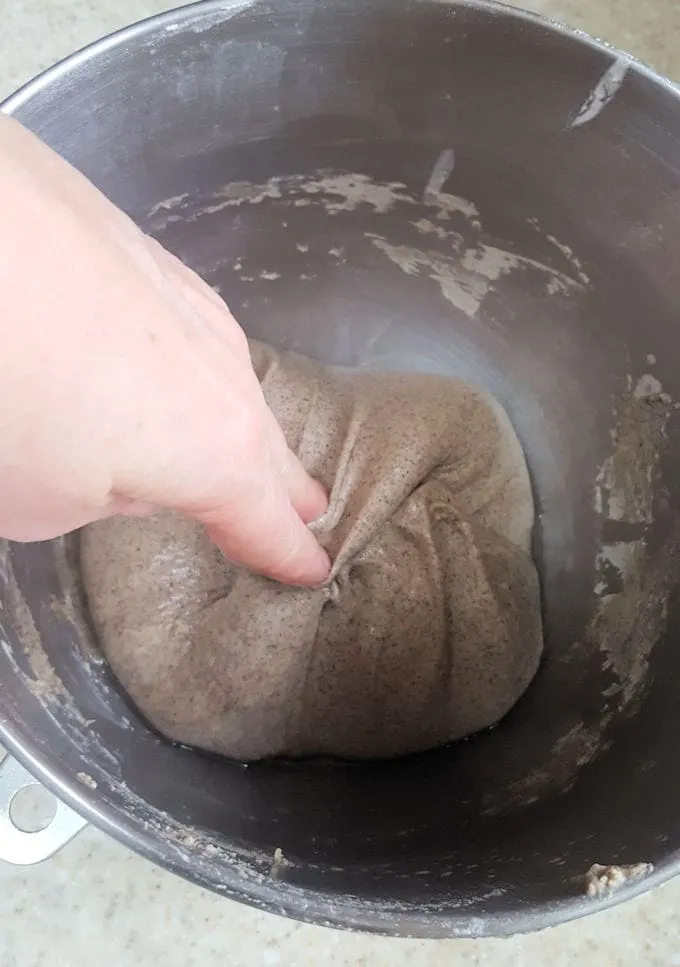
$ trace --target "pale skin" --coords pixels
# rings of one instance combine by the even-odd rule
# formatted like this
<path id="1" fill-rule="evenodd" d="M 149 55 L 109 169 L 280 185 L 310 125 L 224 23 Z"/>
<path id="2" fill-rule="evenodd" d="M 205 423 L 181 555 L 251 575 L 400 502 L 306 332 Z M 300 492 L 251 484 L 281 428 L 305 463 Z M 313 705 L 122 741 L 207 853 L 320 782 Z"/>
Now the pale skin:
<path id="1" fill-rule="evenodd" d="M 306 525 L 324 513 L 328 500 L 321 486 L 304 471 L 267 406 L 251 364 L 245 336 L 225 304 L 206 283 L 134 225 L 85 178 L 11 118 L 0 116 L 0 340 L 3 380 L 0 408 L 0 536 L 21 542 L 50 539 L 112 514 L 140 514 L 167 507 L 201 522 L 228 558 L 277 580 L 296 585 L 317 585 L 327 578 L 331 562 Z"/>

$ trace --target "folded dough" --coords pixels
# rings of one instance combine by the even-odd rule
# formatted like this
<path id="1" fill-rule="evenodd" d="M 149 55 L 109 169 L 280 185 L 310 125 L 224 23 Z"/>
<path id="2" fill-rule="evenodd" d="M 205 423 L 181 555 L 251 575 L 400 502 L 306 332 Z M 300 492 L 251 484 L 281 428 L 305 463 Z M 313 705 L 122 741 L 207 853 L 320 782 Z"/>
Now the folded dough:
<path id="1" fill-rule="evenodd" d="M 512 707 L 534 676 L 542 648 L 539 585 L 529 546 L 534 515 L 529 479 L 521 447 L 505 413 L 493 399 L 457 380 L 416 374 L 383 374 L 326 367 L 308 359 L 252 342 L 252 357 L 267 398 L 300 460 L 331 492 L 329 511 L 314 529 L 334 561 L 331 583 L 319 591 L 284 587 L 227 563 L 197 525 L 168 512 L 146 519 L 116 517 L 87 527 L 82 534 L 82 567 L 93 621 L 115 675 L 150 722 L 171 739 L 246 761 L 271 756 L 391 757 L 438 746 L 494 724 Z"/>

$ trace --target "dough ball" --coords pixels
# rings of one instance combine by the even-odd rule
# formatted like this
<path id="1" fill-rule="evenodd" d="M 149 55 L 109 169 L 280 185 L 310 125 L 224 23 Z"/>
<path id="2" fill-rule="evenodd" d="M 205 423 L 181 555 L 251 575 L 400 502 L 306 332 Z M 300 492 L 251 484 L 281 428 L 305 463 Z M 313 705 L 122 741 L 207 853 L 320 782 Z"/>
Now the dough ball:
<path id="1" fill-rule="evenodd" d="M 495 724 L 521 696 L 536 671 L 542 648 L 539 584 L 530 547 L 534 513 L 530 483 L 521 447 L 504 411 L 494 400 L 459 380 L 416 374 L 380 374 L 325 367 L 316 362 L 252 342 L 252 357 L 267 399 L 304 466 L 330 490 L 330 510 L 313 528 L 335 562 L 328 587 L 312 590 L 284 587 L 228 563 L 198 525 L 168 512 L 144 519 L 117 517 L 88 526 L 82 533 L 82 568 L 92 617 L 108 660 L 126 691 L 151 723 L 168 738 L 242 760 L 323 755 L 353 758 L 387 758 L 439 746 Z"/>

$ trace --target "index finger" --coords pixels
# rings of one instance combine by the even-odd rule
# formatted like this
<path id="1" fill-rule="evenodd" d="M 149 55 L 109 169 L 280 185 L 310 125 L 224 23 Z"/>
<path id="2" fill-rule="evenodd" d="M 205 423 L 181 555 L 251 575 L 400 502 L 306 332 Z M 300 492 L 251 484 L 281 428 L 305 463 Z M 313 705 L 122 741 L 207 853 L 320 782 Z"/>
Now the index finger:
<path id="1" fill-rule="evenodd" d="M 210 537 L 230 560 L 283 583 L 301 586 L 313 586 L 323 584 L 330 574 L 331 560 L 293 507 L 284 477 L 271 472 L 253 481 L 251 487 L 225 505 L 198 518 L 205 526 Z"/>

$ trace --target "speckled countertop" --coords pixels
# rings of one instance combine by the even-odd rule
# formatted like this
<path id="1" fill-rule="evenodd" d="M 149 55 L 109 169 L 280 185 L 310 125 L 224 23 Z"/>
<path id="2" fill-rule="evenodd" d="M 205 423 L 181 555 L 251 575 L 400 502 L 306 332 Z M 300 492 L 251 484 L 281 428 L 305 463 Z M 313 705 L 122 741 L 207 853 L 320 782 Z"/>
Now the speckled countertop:
<path id="1" fill-rule="evenodd" d="M 434 967 L 453 964 L 486 967 L 564 967 L 570 965 L 680 967 L 680 879 L 644 897 L 610 911 L 544 933 L 504 940 L 426 942 L 363 937 L 299 924 L 258 913 L 205 892 L 151 865 L 95 830 L 88 829 L 52 859 L 35 868 L 19 869 L 0 863 L 0 964 L 4 967 L 126 967 L 209 967 L 213 965 L 283 965 L 289 967 L 356 965 Z M 0 100 L 30 77 L 64 55 L 113 29 L 173 6 L 161 0 L 0 0 Z M 675 0 L 537 0 L 525 4 L 625 48 L 673 78 L 680 81 L 680 4 Z"/>

